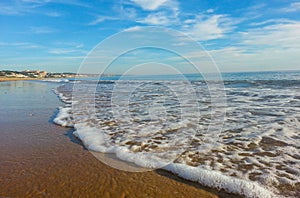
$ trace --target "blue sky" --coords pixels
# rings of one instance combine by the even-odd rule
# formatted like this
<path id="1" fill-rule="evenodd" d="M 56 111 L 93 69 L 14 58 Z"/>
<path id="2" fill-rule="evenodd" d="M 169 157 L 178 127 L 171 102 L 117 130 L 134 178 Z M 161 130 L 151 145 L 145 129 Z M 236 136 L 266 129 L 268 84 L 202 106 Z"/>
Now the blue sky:
<path id="1" fill-rule="evenodd" d="M 124 30 L 132 30 L 149 26 L 169 28 L 182 32 L 201 44 L 211 55 L 221 71 L 250 71 L 273 70 L 295 70 L 300 69 L 300 1 L 286 0 L 221 0 L 217 1 L 207 0 L 191 0 L 187 1 L 171 0 L 122 0 L 118 1 L 98 0 L 91 1 L 75 0 L 6 0 L 0 2 L 0 70 L 5 69 L 17 70 L 34 69 L 63 72 L 65 71 L 76 72 L 87 54 L 100 42 L 110 36 Z M 163 37 L 160 42 L 165 42 Z M 119 47 L 116 43 L 115 48 Z"/>

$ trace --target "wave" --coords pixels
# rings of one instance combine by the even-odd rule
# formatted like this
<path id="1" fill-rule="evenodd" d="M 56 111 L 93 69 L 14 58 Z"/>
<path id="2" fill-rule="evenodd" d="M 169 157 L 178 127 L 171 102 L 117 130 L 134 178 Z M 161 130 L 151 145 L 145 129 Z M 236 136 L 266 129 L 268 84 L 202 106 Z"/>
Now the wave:
<path id="1" fill-rule="evenodd" d="M 49 82 L 55 82 L 59 83 L 64 82 L 69 82 L 69 80 L 67 79 L 44 79 L 40 81 Z"/>
<path id="2" fill-rule="evenodd" d="M 299 109 L 300 100 L 298 84 L 288 83 L 283 86 L 291 86 L 288 90 L 273 86 L 274 82 L 268 82 L 272 87 L 266 87 L 264 81 L 254 82 L 255 86 L 251 88 L 243 86 L 226 87 L 227 97 L 227 116 L 219 140 L 208 144 L 213 144 L 213 149 L 206 149 L 203 145 L 203 133 L 198 132 L 207 130 L 212 110 L 205 84 L 200 81 L 191 83 L 203 97 L 196 101 L 201 113 L 201 119 L 197 121 L 193 118 L 194 112 L 186 112 L 185 119 L 179 118 L 177 109 L 182 105 L 190 105 L 194 99 L 184 95 L 179 101 L 176 95 L 169 93 L 166 87 L 175 86 L 184 93 L 184 88 L 180 82 L 172 82 L 166 86 L 162 86 L 162 82 L 154 82 L 148 81 L 141 86 L 137 86 L 135 91 L 124 91 L 123 87 L 135 86 L 136 81 L 123 81 L 117 96 L 113 95 L 112 88 L 116 86 L 115 81 L 107 81 L 80 82 L 80 87 L 77 91 L 79 101 L 72 101 L 72 91 L 73 85 L 69 84 L 58 87 L 55 93 L 66 103 L 66 107 L 61 107 L 54 122 L 60 125 L 75 128 L 74 135 L 78 137 L 89 150 L 106 153 L 113 153 L 120 159 L 148 168 L 162 168 L 189 180 L 197 182 L 203 185 L 250 197 L 264 197 L 297 196 L 298 192 L 300 169 L 300 153 L 298 145 L 300 125 L 300 118 Z M 123 103 L 110 103 L 114 99 L 121 102 L 129 92 L 136 98 L 129 100 L 129 111 L 135 123 L 129 122 L 124 113 Z M 98 90 L 92 96 L 85 93 L 91 89 Z M 148 117 L 149 104 L 153 112 L 153 117 Z M 158 109 L 164 108 L 166 115 L 160 115 Z M 174 149 L 174 145 L 182 145 L 179 150 Z M 145 89 L 155 91 L 150 94 L 144 91 Z M 196 130 L 195 126 L 198 121 L 200 128 Z M 91 101 L 95 105 L 91 112 Z M 161 125 L 166 128 L 157 128 L 156 125 Z M 156 101 L 153 107 L 149 102 Z M 238 81 L 230 84 L 239 83 L 246 81 Z M 166 95 L 169 99 L 161 98 Z M 116 112 L 112 112 L 112 106 Z M 174 161 L 174 155 L 178 156 Z"/>
<path id="3" fill-rule="evenodd" d="M 270 190 L 261 186 L 259 183 L 236 178 L 224 175 L 220 172 L 211 170 L 207 170 L 200 167 L 195 167 L 184 164 L 174 163 L 163 163 L 157 160 L 150 155 L 132 153 L 132 151 L 121 147 L 111 147 L 103 146 L 105 143 L 107 138 L 102 135 L 97 129 L 81 125 L 74 125 L 70 112 L 71 108 L 66 107 L 64 108 L 60 108 L 57 116 L 54 120 L 55 123 L 63 126 L 74 127 L 76 132 L 72 133 L 81 140 L 87 149 L 98 152 L 107 153 L 114 153 L 120 159 L 128 162 L 132 162 L 139 166 L 149 168 L 155 168 L 160 167 L 190 181 L 196 182 L 202 185 L 220 190 L 224 190 L 230 193 L 238 194 L 253 198 L 264 198 L 279 197 Z"/>

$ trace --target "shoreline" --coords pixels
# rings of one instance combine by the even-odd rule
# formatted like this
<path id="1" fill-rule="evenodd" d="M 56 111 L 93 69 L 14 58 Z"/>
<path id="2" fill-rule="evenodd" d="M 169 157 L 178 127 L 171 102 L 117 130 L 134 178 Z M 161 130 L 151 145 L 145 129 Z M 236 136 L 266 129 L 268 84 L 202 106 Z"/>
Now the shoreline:
<path id="1" fill-rule="evenodd" d="M 4 106 L 0 114 L 1 134 L 0 145 L 1 160 L 0 167 L 0 181 L 2 185 L 0 192 L 0 196 L 19 197 L 25 196 L 62 197 L 82 196 L 121 197 L 239 197 L 243 197 L 203 186 L 197 183 L 183 179 L 172 173 L 161 169 L 145 172 L 126 172 L 112 168 L 96 159 L 89 151 L 85 149 L 80 141 L 73 136 L 73 129 L 59 126 L 53 123 L 55 110 L 58 106 L 63 105 L 51 91 L 52 84 L 24 81 L 10 81 L 0 88 L 1 92 L 6 92 L 0 100 Z"/>
<path id="2" fill-rule="evenodd" d="M 52 81 L 50 80 L 55 80 L 70 79 L 69 77 L 63 78 L 64 77 L 60 78 L 25 78 L 9 77 L 0 77 L 0 82 L 5 82 L 20 81 L 37 81 L 41 80 L 44 81 L 42 80 L 48 81 L 46 80 Z M 72 77 L 71 80 L 72 78 L 76 79 L 85 78 L 87 77 L 76 76 L 78 77 Z"/>
<path id="3" fill-rule="evenodd" d="M 20 81 L 35 80 L 42 80 L 46 78 L 16 78 L 14 77 L 10 78 L 4 77 L 0 77 L 0 82 L 4 82 L 15 81 Z"/>

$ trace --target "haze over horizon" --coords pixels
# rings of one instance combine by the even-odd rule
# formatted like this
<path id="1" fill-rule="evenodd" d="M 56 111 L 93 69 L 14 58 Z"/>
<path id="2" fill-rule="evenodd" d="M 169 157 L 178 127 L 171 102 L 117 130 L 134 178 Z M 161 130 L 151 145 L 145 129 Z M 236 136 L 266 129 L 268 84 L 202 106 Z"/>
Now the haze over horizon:
<path id="1" fill-rule="evenodd" d="M 172 29 L 183 33 L 198 42 L 211 56 L 222 72 L 291 70 L 300 69 L 299 63 L 300 45 L 300 1 L 281 1 L 277 0 L 249 1 L 200 1 L 193 0 L 188 2 L 173 0 L 158 0 L 148 1 L 144 0 L 92 1 L 88 3 L 82 0 L 10 0 L 0 3 L 0 24 L 2 28 L 0 35 L 0 70 L 16 70 L 37 69 L 52 72 L 76 72 L 87 54 L 99 43 L 109 37 L 125 30 L 130 31 L 135 31 L 143 27 L 156 27 Z M 158 52 L 152 51 L 148 52 L 149 57 L 135 53 L 128 55 L 128 61 L 133 55 L 141 60 L 148 59 Z M 176 45 L 184 48 L 184 43 L 179 36 L 177 41 L 173 41 Z M 196 52 L 189 51 L 189 57 L 199 56 Z M 157 66 L 155 70 L 150 68 L 147 72 L 156 74 Z M 111 48 L 119 48 L 122 43 L 118 43 Z M 121 61 L 118 65 L 122 66 L 126 61 Z M 165 38 L 162 37 L 160 42 L 165 42 Z M 207 68 L 207 73 L 211 70 Z"/>

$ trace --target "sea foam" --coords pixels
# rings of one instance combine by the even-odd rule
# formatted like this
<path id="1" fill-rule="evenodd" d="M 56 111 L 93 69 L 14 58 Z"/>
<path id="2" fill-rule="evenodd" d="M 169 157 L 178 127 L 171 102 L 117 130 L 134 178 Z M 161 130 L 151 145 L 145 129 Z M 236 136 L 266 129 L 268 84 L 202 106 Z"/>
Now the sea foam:
<path id="1" fill-rule="evenodd" d="M 157 84 L 152 85 L 147 82 L 147 90 L 156 90 L 155 94 L 150 95 L 137 91 L 132 93 L 136 98 L 129 101 L 129 108 L 125 110 L 122 96 L 126 96 L 127 92 L 114 96 L 110 94 L 115 83 L 106 81 L 97 85 L 97 95 L 86 94 L 86 90 L 91 90 L 96 87 L 91 83 L 81 83 L 82 93 L 78 93 L 77 101 L 72 101 L 71 86 L 66 85 L 57 89 L 56 94 L 66 103 L 66 107 L 61 107 L 54 122 L 64 126 L 73 126 L 75 130 L 74 135 L 81 139 L 85 147 L 93 151 L 115 154 L 119 159 L 134 163 L 140 166 L 150 168 L 163 168 L 179 176 L 203 185 L 251 197 L 278 197 L 282 195 L 286 197 L 295 197 L 299 191 L 296 187 L 300 182 L 300 153 L 298 146 L 300 124 L 300 90 L 298 86 L 284 89 L 276 87 L 269 82 L 271 87 L 253 82 L 248 87 L 231 87 L 236 85 L 228 82 L 230 86 L 226 87 L 227 97 L 227 116 L 218 141 L 203 138 L 204 134 L 199 132 L 208 130 L 211 113 L 218 114 L 218 110 L 210 107 L 209 93 L 205 92 L 205 84 L 195 82 L 194 85 L 201 95 L 198 100 L 201 115 L 198 128 L 192 112 L 186 111 L 185 119 L 178 118 L 178 109 L 183 105 L 188 106 L 193 99 L 183 96 L 179 102 L 174 94 L 162 94 Z M 149 105 L 153 100 L 158 104 L 165 103 L 164 109 L 170 114 L 161 114 L 157 112 L 162 107 Z M 135 83 L 135 81 L 123 82 L 127 87 Z M 180 82 L 171 82 L 173 86 L 178 86 L 180 91 Z M 129 109 L 131 113 L 129 117 L 124 117 Z M 120 102 L 111 103 L 111 97 Z M 290 190 L 287 192 L 285 186 L 289 186 Z M 166 127 L 159 127 L 163 122 Z M 94 107 L 90 102 L 95 102 Z M 221 107 L 222 103 L 215 106 Z M 153 117 L 148 115 L 153 112 Z M 117 113 L 112 110 L 112 104 L 114 109 Z"/>

